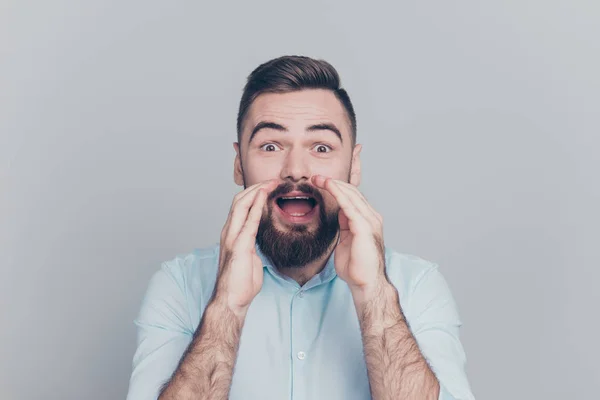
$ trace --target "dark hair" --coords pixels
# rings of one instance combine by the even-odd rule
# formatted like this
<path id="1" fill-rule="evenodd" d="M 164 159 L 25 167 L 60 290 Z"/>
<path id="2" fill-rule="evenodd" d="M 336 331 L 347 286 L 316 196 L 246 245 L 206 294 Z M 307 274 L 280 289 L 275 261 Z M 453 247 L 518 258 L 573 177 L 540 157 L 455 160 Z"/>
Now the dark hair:
<path id="1" fill-rule="evenodd" d="M 334 67 L 326 61 L 313 59 L 305 56 L 283 56 L 264 63 L 257 67 L 249 76 L 245 85 L 240 103 L 237 120 L 237 132 L 238 142 L 240 142 L 244 120 L 252 103 L 262 93 L 284 93 L 307 89 L 324 89 L 331 90 L 343 105 L 349 117 L 352 133 L 352 142 L 356 143 L 356 116 L 349 96 L 345 90 L 341 88 L 339 75 Z"/>

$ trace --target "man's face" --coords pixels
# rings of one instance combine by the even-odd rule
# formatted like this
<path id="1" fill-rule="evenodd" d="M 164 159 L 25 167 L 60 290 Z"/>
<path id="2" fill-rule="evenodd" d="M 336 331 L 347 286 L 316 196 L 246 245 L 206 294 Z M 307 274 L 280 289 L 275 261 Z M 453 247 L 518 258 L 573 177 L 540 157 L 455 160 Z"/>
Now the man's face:
<path id="1" fill-rule="evenodd" d="M 339 208 L 335 200 L 328 192 L 317 189 L 310 181 L 312 175 L 322 175 L 358 185 L 360 178 L 360 145 L 353 146 L 350 122 L 342 105 L 332 92 L 327 90 L 304 90 L 281 94 L 267 93 L 257 97 L 250 108 L 243 125 L 240 143 L 233 144 L 237 153 L 234 174 L 236 183 L 245 187 L 271 179 L 278 179 L 282 182 L 270 195 L 265 208 L 257 236 L 257 242 L 264 253 L 279 267 L 300 267 L 320 258 L 330 246 L 335 238 L 339 227 L 337 216 Z"/>

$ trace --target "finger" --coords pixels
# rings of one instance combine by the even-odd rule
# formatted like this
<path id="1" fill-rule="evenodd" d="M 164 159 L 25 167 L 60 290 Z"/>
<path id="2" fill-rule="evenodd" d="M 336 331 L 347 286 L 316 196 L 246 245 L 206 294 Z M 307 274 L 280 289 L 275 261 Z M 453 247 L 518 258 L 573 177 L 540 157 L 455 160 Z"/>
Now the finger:
<path id="1" fill-rule="evenodd" d="M 230 245 L 238 234 L 245 221 L 251 206 L 259 189 L 264 188 L 269 192 L 273 190 L 277 185 L 277 180 L 271 180 L 257 184 L 256 184 L 239 193 L 234 197 L 228 218 L 223 229 L 222 235 L 226 242 Z"/>
<path id="2" fill-rule="evenodd" d="M 373 222 L 377 219 L 375 210 L 372 208 L 363 195 L 355 186 L 345 182 L 331 178 L 327 178 L 322 176 L 315 176 L 316 184 L 321 186 L 325 188 L 325 180 L 330 179 L 332 183 L 336 185 L 348 196 L 350 200 L 356 207 L 364 216 L 364 217 Z"/>
<path id="3" fill-rule="evenodd" d="M 382 225 L 383 221 L 382 217 L 370 204 L 356 186 L 349 183 L 331 178 L 329 178 L 336 184 L 348 195 L 353 203 L 374 226 Z M 324 182 L 328 178 L 317 175 L 315 177 L 317 185 Z"/>
<path id="4" fill-rule="evenodd" d="M 238 199 L 232 207 L 232 211 L 230 214 L 230 220 L 229 225 L 225 234 L 225 242 L 227 246 L 232 246 L 239 233 L 247 219 L 250 210 L 260 189 L 263 189 L 268 192 L 272 191 L 276 186 L 276 181 L 271 182 L 266 182 L 263 184 L 256 187 Z"/>
<path id="5" fill-rule="evenodd" d="M 221 234 L 221 241 L 225 240 L 229 231 L 233 213 L 236 205 L 240 200 L 249 195 L 253 195 L 253 194 L 260 186 L 265 183 L 257 183 L 236 194 L 233 199 L 224 225 L 223 226 Z"/>
<path id="6" fill-rule="evenodd" d="M 332 178 L 327 178 L 320 176 L 313 178 L 315 185 L 328 191 L 335 199 L 349 220 L 349 226 L 352 232 L 356 234 L 363 228 L 369 228 L 370 223 L 354 204 L 347 192 L 345 192 L 334 182 Z"/>
<path id="7" fill-rule="evenodd" d="M 344 182 L 334 180 L 334 183 L 338 185 L 342 191 L 346 193 L 352 202 L 363 215 L 371 223 L 374 228 L 378 228 L 382 222 L 375 211 L 366 200 L 362 194 L 352 185 L 348 184 L 344 184 Z"/>
<path id="8" fill-rule="evenodd" d="M 224 238 L 228 230 L 231 219 L 235 204 L 241 199 L 249 194 L 251 194 L 262 185 L 266 182 L 260 182 L 253 185 L 236 194 L 233 199 L 230 207 L 226 221 L 223 227 L 222 234 L 222 238 Z"/>
<path id="9" fill-rule="evenodd" d="M 362 200 L 367 207 L 371 212 L 375 218 L 381 222 L 383 222 L 383 218 L 382 217 L 372 206 L 361 191 L 354 185 L 343 181 L 337 180 L 335 181 L 338 183 L 342 186 L 356 193 Z"/>
<path id="10" fill-rule="evenodd" d="M 271 186 L 275 187 L 275 184 L 279 182 L 278 181 L 277 179 L 272 179 L 264 181 L 255 184 L 236 194 L 234 197 L 232 204 L 234 204 L 238 201 L 240 200 L 248 194 L 257 190 L 262 187 L 266 187 Z"/>
<path id="11" fill-rule="evenodd" d="M 247 218 L 237 238 L 236 246 L 237 245 L 244 249 L 251 249 L 254 247 L 259 226 L 263 210 L 267 197 L 267 193 L 265 189 L 261 188 L 256 195 L 254 202 L 252 205 Z"/>

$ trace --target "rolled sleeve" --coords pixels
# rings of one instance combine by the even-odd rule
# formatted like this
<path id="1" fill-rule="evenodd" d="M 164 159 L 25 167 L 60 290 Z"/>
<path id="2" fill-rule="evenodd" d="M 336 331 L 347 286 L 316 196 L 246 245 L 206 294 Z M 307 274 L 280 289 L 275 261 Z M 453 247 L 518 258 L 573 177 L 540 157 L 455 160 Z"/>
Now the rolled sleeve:
<path id="1" fill-rule="evenodd" d="M 461 323 L 455 302 L 446 281 L 440 272 L 437 265 L 433 265 L 421 274 L 415 283 L 409 301 L 410 327 L 422 353 L 439 381 L 440 387 L 439 400 L 474 400 L 465 370 L 466 358 L 464 350 L 459 338 L 459 330 Z"/>
<path id="2" fill-rule="evenodd" d="M 176 265 L 165 263 L 160 270 L 155 273 L 151 279 L 143 301 L 138 317 L 134 322 L 137 328 L 137 347 L 133 360 L 133 369 L 129 385 L 127 400 L 142 400 L 157 399 L 162 385 L 169 380 L 177 366 L 182 355 L 192 339 L 194 333 L 190 329 L 190 321 L 186 295 L 181 274 Z"/>

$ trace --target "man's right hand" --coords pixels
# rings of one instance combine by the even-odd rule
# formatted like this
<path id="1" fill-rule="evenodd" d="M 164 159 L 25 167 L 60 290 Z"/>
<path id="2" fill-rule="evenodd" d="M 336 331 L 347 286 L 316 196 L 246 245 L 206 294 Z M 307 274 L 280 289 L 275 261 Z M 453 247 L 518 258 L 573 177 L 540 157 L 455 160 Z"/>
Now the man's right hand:
<path id="1" fill-rule="evenodd" d="M 277 186 L 278 180 L 270 180 L 249 187 L 235 196 L 231 206 L 228 218 L 222 230 L 220 241 L 219 269 L 213 301 L 225 306 L 240 317 L 244 316 L 251 302 L 261 289 L 263 280 L 263 264 L 255 249 L 256 237 L 262 214 L 268 195 Z"/>
<path id="2" fill-rule="evenodd" d="M 163 388 L 159 395 L 160 400 L 189 399 L 227 399 L 229 392 L 243 324 L 248 307 L 253 299 L 260 290 L 263 280 L 263 267 L 262 262 L 255 249 L 256 237 L 262 214 L 268 195 L 277 185 L 277 180 L 272 180 L 252 186 L 235 196 L 228 217 L 221 233 L 219 269 L 213 297 L 204 312 L 193 339 L 169 382 Z"/>

